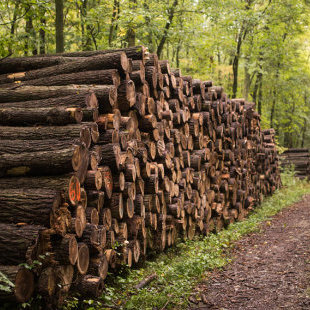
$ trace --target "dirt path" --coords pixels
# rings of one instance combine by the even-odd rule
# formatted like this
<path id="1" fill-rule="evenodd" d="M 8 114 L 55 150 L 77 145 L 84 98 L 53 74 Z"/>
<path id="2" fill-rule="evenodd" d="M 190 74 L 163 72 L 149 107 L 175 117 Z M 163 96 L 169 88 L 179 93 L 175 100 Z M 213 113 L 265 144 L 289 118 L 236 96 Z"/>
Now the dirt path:
<path id="1" fill-rule="evenodd" d="M 264 224 L 262 232 L 248 236 L 237 243 L 233 253 L 235 260 L 222 271 L 213 272 L 207 283 L 201 283 L 195 290 L 203 299 L 197 304 L 192 303 L 191 309 L 220 309 L 224 310 L 241 309 L 254 309 L 258 310 L 269 309 L 310 309 L 310 194 L 300 202 L 278 214 L 272 221 Z"/>

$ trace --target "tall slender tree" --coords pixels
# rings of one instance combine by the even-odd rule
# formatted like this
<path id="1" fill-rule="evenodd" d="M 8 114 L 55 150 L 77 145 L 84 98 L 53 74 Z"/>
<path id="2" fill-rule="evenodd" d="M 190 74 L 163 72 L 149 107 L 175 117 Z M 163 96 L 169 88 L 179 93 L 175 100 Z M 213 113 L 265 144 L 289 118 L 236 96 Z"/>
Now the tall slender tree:
<path id="1" fill-rule="evenodd" d="M 56 52 L 59 53 L 64 52 L 64 0 L 55 0 L 56 12 L 55 28 L 56 32 Z"/>

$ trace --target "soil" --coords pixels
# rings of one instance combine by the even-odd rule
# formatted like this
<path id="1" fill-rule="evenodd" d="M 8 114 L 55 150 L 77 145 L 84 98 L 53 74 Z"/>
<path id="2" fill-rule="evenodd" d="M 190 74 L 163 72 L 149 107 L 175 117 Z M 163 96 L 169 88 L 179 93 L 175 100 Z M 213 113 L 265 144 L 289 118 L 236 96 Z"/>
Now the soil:
<path id="1" fill-rule="evenodd" d="M 191 304 L 190 309 L 219 309 L 223 310 L 246 309 L 267 310 L 276 309 L 310 309 L 310 194 L 301 201 L 282 211 L 270 221 L 263 224 L 260 232 L 248 236 L 237 242 L 232 253 L 234 260 L 222 270 L 212 272 L 204 283 L 198 285 L 190 298 Z"/>

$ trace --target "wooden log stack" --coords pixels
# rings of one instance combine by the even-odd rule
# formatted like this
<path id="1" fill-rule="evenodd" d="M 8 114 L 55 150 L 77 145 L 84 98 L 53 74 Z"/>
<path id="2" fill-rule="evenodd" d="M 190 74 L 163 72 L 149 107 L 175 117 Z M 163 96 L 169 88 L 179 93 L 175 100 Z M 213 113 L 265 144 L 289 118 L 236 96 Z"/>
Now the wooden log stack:
<path id="1" fill-rule="evenodd" d="M 143 262 L 151 252 L 160 252 L 176 243 L 178 238 L 191 239 L 197 234 L 216 232 L 234 221 L 243 219 L 261 200 L 264 195 L 270 195 L 281 185 L 273 129 L 262 131 L 260 127 L 260 117 L 253 104 L 241 99 L 229 99 L 222 88 L 209 81 L 201 81 L 188 76 L 182 76 L 180 70 L 171 70 L 168 61 L 159 61 L 156 54 L 149 54 L 143 46 L 120 50 L 71 53 L 41 57 L 30 57 L 5 59 L 0 62 L 0 187 L 0 196 L 2 215 L 0 219 L 0 270 L 14 280 L 15 291 L 2 297 L 24 303 L 35 292 L 41 294 L 48 303 L 60 304 L 69 292 L 96 297 L 102 293 L 104 280 L 108 271 L 116 271 L 121 265 L 136 266 Z M 18 265 L 24 262 L 32 266 L 37 259 L 41 264 L 27 271 Z"/>
<path id="2" fill-rule="evenodd" d="M 283 152 L 280 156 L 280 162 L 282 170 L 286 169 L 284 168 L 289 168 L 294 167 L 295 172 L 295 176 L 300 179 L 309 179 L 310 177 L 310 154 L 308 149 L 302 148 L 292 148 Z"/>

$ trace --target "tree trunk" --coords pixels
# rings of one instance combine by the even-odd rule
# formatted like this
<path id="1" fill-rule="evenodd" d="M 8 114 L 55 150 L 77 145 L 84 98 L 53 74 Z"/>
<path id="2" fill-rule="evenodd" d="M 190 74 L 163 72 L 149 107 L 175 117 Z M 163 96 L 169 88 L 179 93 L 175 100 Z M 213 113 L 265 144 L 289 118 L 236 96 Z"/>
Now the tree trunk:
<path id="1" fill-rule="evenodd" d="M 109 30 L 109 38 L 108 40 L 110 48 L 112 46 L 112 42 L 114 39 L 115 35 L 115 31 L 117 27 L 117 25 L 115 25 L 116 20 L 117 21 L 119 14 L 119 2 L 118 0 L 114 0 L 113 7 L 112 15 L 111 20 L 111 22 Z"/>
<path id="2" fill-rule="evenodd" d="M 19 10 L 20 8 L 21 0 L 16 0 L 15 3 L 14 11 L 10 29 L 10 41 L 8 47 L 9 56 L 13 54 L 12 47 L 12 43 L 15 32 L 16 27 L 16 23 L 18 15 Z"/>
<path id="3" fill-rule="evenodd" d="M 262 89 L 263 75 L 261 72 L 259 75 L 259 85 L 258 100 L 258 112 L 261 116 L 262 114 Z"/>
<path id="4" fill-rule="evenodd" d="M 45 48 L 46 40 L 45 28 L 46 26 L 46 20 L 45 16 L 44 16 L 40 18 L 40 20 L 41 26 L 39 30 L 40 44 L 40 55 L 44 55 L 46 52 L 46 46 Z M 43 14 L 45 15 L 45 9 Z"/>
<path id="5" fill-rule="evenodd" d="M 173 4 L 172 5 L 168 10 L 169 14 L 168 16 L 168 20 L 166 23 L 163 33 L 163 35 L 158 46 L 157 50 L 157 54 L 159 58 L 161 58 L 162 50 L 163 52 L 164 45 L 167 39 L 170 26 L 171 26 L 174 16 L 174 14 L 176 7 L 178 4 L 178 0 L 174 0 Z"/>
<path id="6" fill-rule="evenodd" d="M 31 10 L 31 7 L 28 5 L 26 5 L 25 8 L 28 12 L 26 16 L 26 22 L 25 29 L 27 34 L 26 38 L 25 47 L 25 55 L 26 57 L 29 53 L 30 49 L 32 50 L 32 55 L 37 55 L 38 53 L 36 46 L 36 34 L 33 25 L 33 21 L 32 17 L 33 13 Z"/>
<path id="7" fill-rule="evenodd" d="M 56 52 L 59 53 L 63 53 L 64 51 L 64 18 L 63 14 L 64 8 L 64 4 L 63 0 L 55 0 L 56 14 L 55 26 L 56 30 Z"/>
<path id="8" fill-rule="evenodd" d="M 134 27 L 131 21 L 128 23 L 128 27 L 126 35 L 126 40 L 129 48 L 130 47 L 134 47 L 135 45 L 136 36 Z M 129 3 L 129 9 L 133 11 L 137 10 L 136 9 L 137 4 L 136 0 L 130 0 Z"/>

